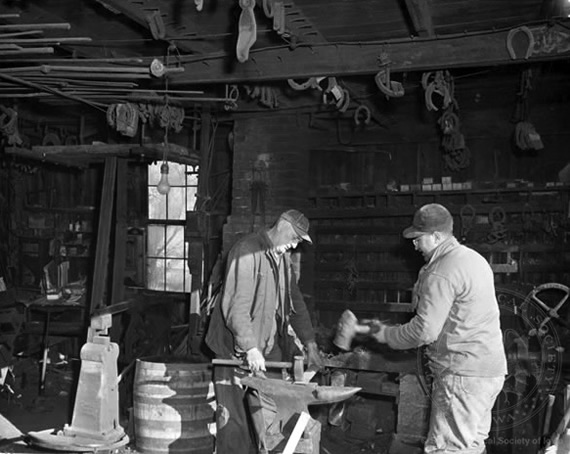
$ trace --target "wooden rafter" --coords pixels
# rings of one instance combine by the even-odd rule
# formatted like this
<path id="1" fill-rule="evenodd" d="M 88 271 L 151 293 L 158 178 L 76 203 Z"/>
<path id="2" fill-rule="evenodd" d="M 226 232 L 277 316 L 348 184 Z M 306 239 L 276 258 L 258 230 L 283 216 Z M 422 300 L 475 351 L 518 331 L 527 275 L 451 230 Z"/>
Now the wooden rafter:
<path id="1" fill-rule="evenodd" d="M 30 159 L 59 163 L 72 164 L 74 159 L 80 159 L 84 165 L 89 162 L 98 162 L 109 157 L 119 157 L 153 161 L 162 160 L 164 155 L 164 144 L 101 144 L 98 145 L 34 146 L 30 149 L 15 147 L 6 147 L 6 153 Z M 169 161 L 190 165 L 197 165 L 200 159 L 196 151 L 176 144 L 169 144 L 168 155 Z"/>
<path id="2" fill-rule="evenodd" d="M 406 6 L 414 29 L 413 31 L 417 36 L 424 37 L 434 37 L 435 35 L 430 4 L 429 5 L 430 0 L 405 0 Z"/>
<path id="3" fill-rule="evenodd" d="M 506 46 L 509 30 L 500 30 L 476 34 L 462 34 L 439 39 L 414 39 L 389 43 L 351 44 L 322 44 L 310 46 L 300 46 L 295 49 L 269 49 L 251 52 L 252 58 L 228 71 L 228 58 L 226 54 L 188 60 L 184 60 L 185 73 L 173 75 L 170 81 L 174 84 L 227 83 L 279 80 L 327 75 L 342 76 L 376 74 L 380 68 L 379 57 L 385 53 L 389 55 L 392 72 L 414 71 L 504 65 L 566 59 L 570 58 L 570 33 L 567 28 L 570 20 L 566 19 L 556 24 L 543 23 L 528 28 L 539 38 L 534 43 L 544 42 L 545 46 L 536 43 L 529 58 L 511 59 Z M 552 39 L 541 40 L 540 36 L 550 35 Z M 554 47 L 547 42 L 555 42 Z"/>
<path id="4" fill-rule="evenodd" d="M 175 42 L 177 47 L 191 53 L 198 53 L 216 51 L 219 47 L 207 40 L 193 41 L 192 38 L 198 38 L 202 35 L 208 35 L 209 31 L 205 29 L 203 24 L 198 20 L 192 21 L 189 14 L 185 14 L 185 9 L 180 10 L 172 7 L 172 3 L 162 2 L 159 0 L 148 0 L 144 2 L 136 0 L 104 0 L 104 3 L 107 8 L 111 8 L 116 12 L 122 14 L 139 25 L 149 29 L 152 22 L 153 13 L 157 14 L 157 21 L 160 21 L 161 27 L 160 33 L 165 35 L 159 39 Z M 199 45 L 200 52 L 197 51 Z"/>

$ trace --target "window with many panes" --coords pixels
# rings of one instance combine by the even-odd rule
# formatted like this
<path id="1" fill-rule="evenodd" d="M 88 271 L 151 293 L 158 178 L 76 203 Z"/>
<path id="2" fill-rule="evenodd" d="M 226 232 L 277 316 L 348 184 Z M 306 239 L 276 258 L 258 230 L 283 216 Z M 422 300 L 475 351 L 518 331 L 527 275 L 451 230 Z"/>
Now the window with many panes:
<path id="1" fill-rule="evenodd" d="M 146 270 L 147 288 L 155 290 L 182 292 L 190 292 L 191 286 L 191 276 L 188 269 L 187 260 L 188 249 L 184 234 L 186 219 L 186 212 L 194 210 L 198 180 L 198 166 L 193 166 L 169 162 L 168 180 L 170 185 L 170 191 L 164 195 L 158 192 L 157 187 L 161 176 L 160 169 L 162 162 L 149 165 L 148 172 L 148 213 Z"/>

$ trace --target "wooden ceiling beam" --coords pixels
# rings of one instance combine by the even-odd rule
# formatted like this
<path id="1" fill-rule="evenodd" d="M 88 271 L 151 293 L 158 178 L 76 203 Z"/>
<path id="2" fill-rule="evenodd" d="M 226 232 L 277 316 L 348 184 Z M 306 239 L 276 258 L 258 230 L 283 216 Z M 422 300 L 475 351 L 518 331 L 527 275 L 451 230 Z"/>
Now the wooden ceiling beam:
<path id="1" fill-rule="evenodd" d="M 107 157 L 113 156 L 151 161 L 161 161 L 164 156 L 164 144 L 102 144 L 98 145 L 70 145 L 48 146 L 34 146 L 30 149 L 15 147 L 6 147 L 6 153 L 13 155 L 41 161 L 49 161 L 57 163 L 68 163 L 80 158 L 87 162 L 98 162 Z M 200 157 L 196 151 L 183 146 L 172 143 L 168 145 L 167 156 L 168 161 L 191 165 L 199 164 Z"/>
<path id="2" fill-rule="evenodd" d="M 248 61 L 234 65 L 228 65 L 228 60 L 236 57 L 225 54 L 210 55 L 203 58 L 181 58 L 184 73 L 174 74 L 170 77 L 171 84 L 191 84 L 232 83 L 306 78 L 316 76 L 346 76 L 376 74 L 381 67 L 380 58 L 384 54 L 389 58 L 391 72 L 402 72 L 504 65 L 566 59 L 570 58 L 570 20 L 564 19 L 555 24 L 546 23 L 528 27 L 533 37 L 534 45 L 527 60 L 523 55 L 515 59 L 511 58 L 507 49 L 508 29 L 475 34 L 464 34 L 435 39 L 412 39 L 398 42 L 343 44 L 327 43 L 297 47 L 293 50 L 288 48 L 252 50 Z M 232 66 L 231 73 L 227 67 Z"/>
<path id="3" fill-rule="evenodd" d="M 432 18 L 431 8 L 428 0 L 405 0 L 406 7 L 412 23 L 414 34 L 421 37 L 434 37 L 435 33 Z"/>

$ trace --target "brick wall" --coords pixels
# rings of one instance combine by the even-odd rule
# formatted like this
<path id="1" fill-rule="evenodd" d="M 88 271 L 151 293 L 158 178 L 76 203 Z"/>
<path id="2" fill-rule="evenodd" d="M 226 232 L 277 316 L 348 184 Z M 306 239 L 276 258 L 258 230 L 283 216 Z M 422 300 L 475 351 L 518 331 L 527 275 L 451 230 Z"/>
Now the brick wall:
<path id="1" fill-rule="evenodd" d="M 307 197 L 311 179 L 309 172 L 309 162 L 310 150 L 323 140 L 323 131 L 308 129 L 309 117 L 302 115 L 280 115 L 276 113 L 271 113 L 264 117 L 235 120 L 233 136 L 230 140 L 233 144 L 233 159 L 231 212 L 223 231 L 223 248 L 225 253 L 242 236 L 258 229 L 264 225 L 268 227 L 273 224 L 281 212 L 293 208 L 306 212 L 308 201 Z M 293 262 L 300 271 L 300 286 L 310 311 L 314 315 L 312 296 L 314 292 L 314 246 L 302 244 L 296 250 L 302 254 L 293 254 Z M 252 204 L 252 184 L 255 180 L 267 184 L 264 196 L 264 211 L 259 206 L 254 215 Z M 256 182 L 253 187 L 260 185 Z"/>
<path id="2" fill-rule="evenodd" d="M 309 150 L 317 143 L 322 132 L 309 130 L 306 116 L 269 114 L 265 117 L 236 120 L 233 132 L 233 171 L 231 215 L 224 229 L 224 251 L 241 236 L 257 229 L 263 225 L 270 226 L 282 211 L 293 208 L 303 211 L 307 206 L 307 194 L 309 186 Z M 263 192 L 264 210 L 259 206 L 254 214 L 253 209 L 252 194 Z M 266 183 L 266 189 L 261 188 Z"/>

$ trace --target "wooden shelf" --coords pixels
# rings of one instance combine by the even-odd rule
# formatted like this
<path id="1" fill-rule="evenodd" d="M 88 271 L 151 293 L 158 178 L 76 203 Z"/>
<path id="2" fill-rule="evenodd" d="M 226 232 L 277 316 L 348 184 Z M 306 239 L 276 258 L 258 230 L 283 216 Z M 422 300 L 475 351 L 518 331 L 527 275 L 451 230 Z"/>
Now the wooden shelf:
<path id="1" fill-rule="evenodd" d="M 516 188 L 475 189 L 455 191 L 366 192 L 312 193 L 308 198 L 312 205 L 307 211 L 308 217 L 312 219 L 328 219 L 386 217 L 409 217 L 413 215 L 418 207 L 426 203 L 443 203 L 453 215 L 459 216 L 461 207 L 468 204 L 480 209 L 484 206 L 486 210 L 482 210 L 482 214 L 487 214 L 492 207 L 500 205 L 506 213 L 521 213 L 529 209 L 537 213 L 546 211 L 551 212 L 564 212 L 568 209 L 566 204 L 561 204 L 558 198 L 562 193 L 570 191 L 570 186 Z M 458 202 L 459 197 L 464 200 Z"/>
<path id="2" fill-rule="evenodd" d="M 531 195 L 535 193 L 539 194 L 550 193 L 555 194 L 561 191 L 570 191 L 570 185 L 548 186 L 540 186 L 509 188 L 476 188 L 457 190 L 419 191 L 362 191 L 351 191 L 334 193 L 322 191 L 324 192 L 315 191 L 309 194 L 309 198 L 324 197 L 361 196 L 374 197 L 379 196 L 383 197 L 390 196 L 435 196 L 483 194 L 514 194 L 519 193 L 523 195 Z"/>

